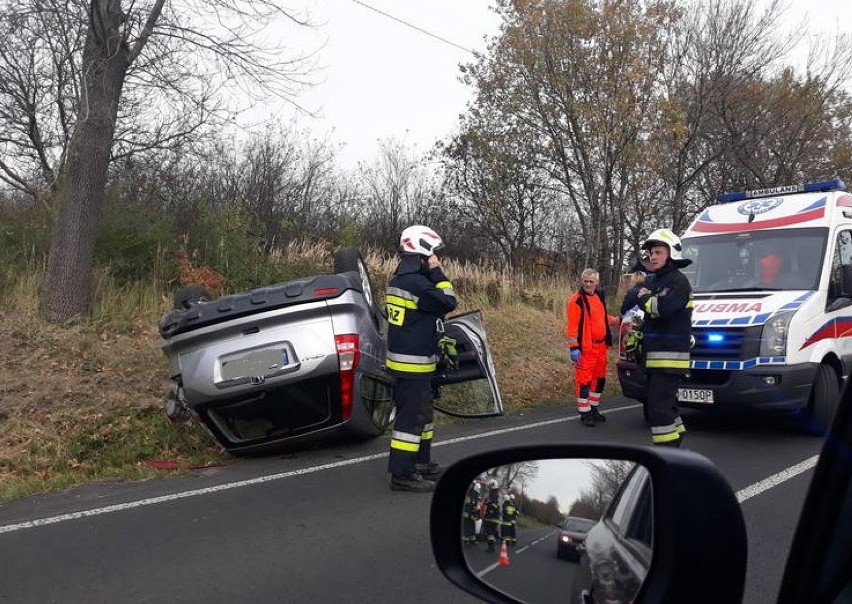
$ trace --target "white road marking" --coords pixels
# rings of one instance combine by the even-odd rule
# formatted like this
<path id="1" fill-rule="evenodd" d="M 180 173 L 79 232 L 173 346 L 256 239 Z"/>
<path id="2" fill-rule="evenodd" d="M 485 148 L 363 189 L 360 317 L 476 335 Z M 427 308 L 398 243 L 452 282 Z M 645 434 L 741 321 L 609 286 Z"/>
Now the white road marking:
<path id="1" fill-rule="evenodd" d="M 1 534 L 64 522 L 158 504 L 240 488 L 357 464 L 387 457 L 387 452 L 374 454 L 280 473 L 198 489 L 91 509 L 1 526 L 0 530 Z M 818 457 L 816 456 L 737 492 L 737 500 L 742 502 L 815 466 Z M 579 416 L 571 416 L 445 440 L 433 444 L 432 448 L 468 441 L 565 422 L 576 421 Z M 642 405 L 632 405 L 608 410 L 609 413 L 636 408 Z"/>
<path id="2" fill-rule="evenodd" d="M 527 545 L 520 548 L 514 551 L 515 555 L 521 554 L 526 551 L 526 550 L 535 546 L 542 542 L 551 541 L 552 537 L 556 531 L 552 531 Z M 480 578 L 492 571 L 500 566 L 498 562 L 490 565 L 477 572 L 476 576 Z"/>
<path id="3" fill-rule="evenodd" d="M 816 466 L 819 456 L 816 455 L 769 477 L 740 490 L 735 494 L 739 504 L 782 483 L 795 477 L 804 472 L 812 469 Z"/>
<path id="4" fill-rule="evenodd" d="M 29 521 L 10 525 L 0 526 L 0 534 L 47 525 L 152 505 L 244 487 L 317 472 L 386 457 L 388 453 L 380 453 L 301 469 L 198 489 L 108 506 Z"/>
<path id="5" fill-rule="evenodd" d="M 387 457 L 388 453 L 384 452 L 281 473 L 199 489 L 182 492 L 70 513 L 13 524 L 0 526 L 0 534 L 47 525 L 152 505 L 239 488 L 255 485 L 360 463 Z M 439 441 L 433 444 L 433 448 L 450 444 L 472 440 L 569 421 L 576 420 L 576 416 L 562 418 L 529 424 L 463 437 Z M 633 408 L 638 405 L 633 405 L 610 410 L 614 412 Z"/>

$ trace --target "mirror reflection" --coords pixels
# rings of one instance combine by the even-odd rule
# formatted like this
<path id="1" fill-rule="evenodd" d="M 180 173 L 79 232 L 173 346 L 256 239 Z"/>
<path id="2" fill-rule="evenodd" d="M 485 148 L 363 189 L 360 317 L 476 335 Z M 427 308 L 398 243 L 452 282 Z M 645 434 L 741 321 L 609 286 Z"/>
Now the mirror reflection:
<path id="1" fill-rule="evenodd" d="M 633 602 L 651 563 L 653 530 L 653 501 L 650 475 L 644 467 L 631 461 L 607 459 L 544 459 L 492 468 L 476 477 L 468 488 L 462 512 L 462 539 L 467 564 L 483 582 L 517 599 L 531 603 L 570 602 L 576 604 Z"/>

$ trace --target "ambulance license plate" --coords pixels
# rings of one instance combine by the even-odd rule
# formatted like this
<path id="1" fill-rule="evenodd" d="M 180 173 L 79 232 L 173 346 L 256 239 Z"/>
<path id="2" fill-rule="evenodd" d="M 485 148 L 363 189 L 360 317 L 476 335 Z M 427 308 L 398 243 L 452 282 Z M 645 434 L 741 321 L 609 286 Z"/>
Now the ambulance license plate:
<path id="1" fill-rule="evenodd" d="M 708 389 L 678 388 L 677 397 L 678 402 L 704 404 L 714 404 L 714 398 L 713 391 Z"/>

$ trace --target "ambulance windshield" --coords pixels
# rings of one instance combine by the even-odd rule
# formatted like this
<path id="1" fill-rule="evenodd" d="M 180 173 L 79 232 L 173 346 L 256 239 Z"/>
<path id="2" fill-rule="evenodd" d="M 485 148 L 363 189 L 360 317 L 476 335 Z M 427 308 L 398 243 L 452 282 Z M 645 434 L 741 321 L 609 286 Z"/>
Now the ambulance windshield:
<path id="1" fill-rule="evenodd" d="M 687 237 L 683 239 L 683 257 L 693 260 L 692 264 L 682 270 L 689 280 L 695 293 L 766 290 L 809 290 L 817 288 L 828 232 L 824 227 L 803 229 L 782 229 L 723 234 L 698 237 Z"/>

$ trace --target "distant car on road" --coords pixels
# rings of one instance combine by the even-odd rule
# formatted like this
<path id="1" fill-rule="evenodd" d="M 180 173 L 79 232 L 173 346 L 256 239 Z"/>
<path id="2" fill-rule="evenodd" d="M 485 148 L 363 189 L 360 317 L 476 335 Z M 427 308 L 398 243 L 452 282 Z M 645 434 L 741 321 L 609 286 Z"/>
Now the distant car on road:
<path id="1" fill-rule="evenodd" d="M 595 521 L 586 518 L 574 517 L 568 516 L 560 524 L 560 529 L 557 536 L 557 558 L 578 562 L 585 549 L 586 536 L 590 529 L 595 525 Z"/>
<path id="2" fill-rule="evenodd" d="M 360 439 L 382 435 L 393 420 L 392 379 L 385 367 L 387 322 L 383 305 L 376 301 L 365 262 L 357 248 L 340 248 L 333 256 L 333 273 L 302 278 L 216 299 L 198 286 L 189 286 L 176 292 L 173 309 L 160 320 L 161 349 L 167 357 L 174 390 L 166 401 L 166 413 L 174 420 L 191 419 L 202 425 L 223 448 L 232 453 L 256 452 L 317 434 L 341 431 Z M 503 411 L 493 363 L 479 311 L 470 311 L 445 320 L 445 334 L 457 340 L 458 368 L 437 373 L 432 385 L 441 393 L 435 409 L 464 417 L 499 415 Z"/>

